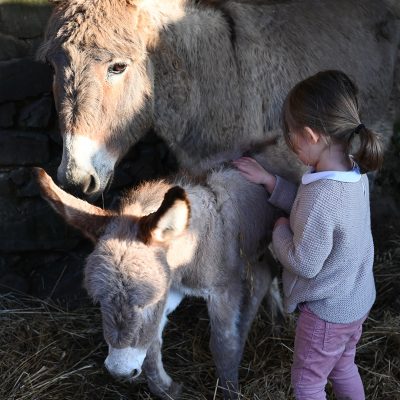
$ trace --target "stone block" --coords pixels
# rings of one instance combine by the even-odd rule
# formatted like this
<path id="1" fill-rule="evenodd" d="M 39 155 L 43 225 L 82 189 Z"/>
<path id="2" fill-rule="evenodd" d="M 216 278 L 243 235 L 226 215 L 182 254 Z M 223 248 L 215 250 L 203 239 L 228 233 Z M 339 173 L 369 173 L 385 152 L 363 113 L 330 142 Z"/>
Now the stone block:
<path id="1" fill-rule="evenodd" d="M 5 35 L 0 33 L 0 61 L 4 61 L 28 57 L 35 59 L 37 51 L 39 47 L 43 41 L 43 37 L 38 37 L 30 39 L 18 39 L 14 37 L 9 35 Z"/>
<path id="2" fill-rule="evenodd" d="M 57 250 L 69 250 L 75 247 L 83 238 L 79 232 L 68 226 L 65 223 L 41 198 L 29 199 L 21 199 L 11 196 L 4 196 L 1 193 L 0 200 L 0 252 L 8 253 L 30 251 Z"/>
<path id="3" fill-rule="evenodd" d="M 42 95 L 40 94 L 51 92 L 52 82 L 52 72 L 50 67 L 46 64 L 34 61 L 31 57 L 25 57 L 27 58 L 16 59 L 0 62 L 0 103 L 5 102 L 10 102 L 19 100 L 23 100 L 27 98 Z"/>
<path id="4" fill-rule="evenodd" d="M 10 35 L 6 35 L 0 32 L 0 61 L 9 60 L 11 59 L 24 57 L 28 55 L 30 51 L 30 44 L 23 40 L 18 39 Z"/>
<path id="5" fill-rule="evenodd" d="M 48 136 L 42 133 L 36 132 L 28 132 L 8 130 L 0 130 L 0 165 L 4 166 L 17 165 L 36 165 L 48 162 L 50 153 Z"/>
<path id="6" fill-rule="evenodd" d="M 14 194 L 14 190 L 13 186 L 14 186 L 10 180 L 10 172 L 1 172 L 0 175 L 0 192 L 1 196 L 11 196 Z"/>
<path id="7" fill-rule="evenodd" d="M 14 119 L 16 112 L 16 108 L 14 103 L 3 103 L 5 104 L 0 104 L 0 128 L 7 128 L 12 127 L 14 123 Z"/>
<path id="8" fill-rule="evenodd" d="M 13 193 L 18 197 L 36 197 L 40 196 L 39 188 L 33 177 L 31 172 L 31 168 L 27 168 L 21 167 L 22 168 L 17 168 L 10 172 L 9 177 L 9 181 L 12 182 L 13 188 Z"/>
<path id="9" fill-rule="evenodd" d="M 32 38 L 42 36 L 51 12 L 51 5 L 46 1 L 34 1 L 0 0 L 0 31 L 6 34 L 14 36 L 18 38 Z"/>
<path id="10" fill-rule="evenodd" d="M 29 289 L 29 284 L 28 280 L 24 277 L 18 274 L 12 272 L 0 277 L 0 294 L 15 293 L 21 294 L 22 293 L 28 293 Z"/>
<path id="11" fill-rule="evenodd" d="M 81 305 L 86 303 L 90 303 L 86 291 L 83 286 L 83 272 L 86 258 L 90 251 L 82 252 L 78 250 L 72 254 L 67 255 L 55 261 L 46 263 L 33 271 L 31 278 L 31 295 L 41 298 L 50 299 L 62 304 L 67 303 L 70 308 Z"/>
<path id="12" fill-rule="evenodd" d="M 44 128 L 48 127 L 50 119 L 52 114 L 53 106 L 53 101 L 51 96 L 46 95 L 41 98 L 31 103 L 23 108 L 20 113 L 18 121 L 20 126 L 30 128 Z"/>
<path id="13" fill-rule="evenodd" d="M 52 142 L 54 142 L 57 146 L 62 148 L 63 144 L 63 139 L 60 132 L 58 125 L 58 119 L 55 119 L 55 126 L 48 130 L 47 129 L 47 134 L 48 134 Z"/>

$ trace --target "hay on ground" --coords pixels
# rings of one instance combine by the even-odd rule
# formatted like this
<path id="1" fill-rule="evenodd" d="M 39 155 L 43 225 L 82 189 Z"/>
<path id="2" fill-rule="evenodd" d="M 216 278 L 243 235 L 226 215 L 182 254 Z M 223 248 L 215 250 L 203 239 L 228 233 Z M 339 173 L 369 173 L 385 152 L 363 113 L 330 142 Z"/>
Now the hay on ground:
<path id="1" fill-rule="evenodd" d="M 0 399 L 15 400 L 96 400 L 153 399 L 143 378 L 135 385 L 117 382 L 111 378 L 102 365 L 108 350 L 101 333 L 101 317 L 97 307 L 88 306 L 70 312 L 46 301 L 7 295 L 0 298 Z M 357 357 L 368 400 L 400 400 L 400 247 L 398 242 L 391 251 L 377 258 L 375 272 L 378 290 L 377 301 L 365 326 L 363 337 L 359 344 Z M 208 348 L 209 326 L 206 310 L 203 302 L 191 299 L 185 301 L 171 317 L 164 336 L 164 362 L 167 370 L 175 380 L 184 383 L 183 400 L 206 400 L 220 398 L 214 365 Z M 256 318 L 249 336 L 240 370 L 240 379 L 242 398 L 256 400 L 287 400 L 293 398 L 290 389 L 290 367 L 292 358 L 295 316 L 289 316 L 278 334 L 274 334 L 267 313 L 263 306 Z M 329 399 L 334 399 L 329 388 Z"/>

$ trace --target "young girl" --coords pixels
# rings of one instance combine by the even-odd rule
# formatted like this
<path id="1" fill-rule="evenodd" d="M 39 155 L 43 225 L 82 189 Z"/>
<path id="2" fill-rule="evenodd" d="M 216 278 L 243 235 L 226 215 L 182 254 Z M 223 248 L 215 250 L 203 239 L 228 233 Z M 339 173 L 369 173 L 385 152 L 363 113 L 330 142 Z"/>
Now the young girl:
<path id="1" fill-rule="evenodd" d="M 364 400 L 365 396 L 362 382 L 354 361 L 357 343 L 360 339 L 363 323 L 375 300 L 375 287 L 373 273 L 374 250 L 370 224 L 369 191 L 367 176 L 360 173 L 378 169 L 381 165 L 383 153 L 379 137 L 364 126 L 360 121 L 356 86 L 344 73 L 337 71 L 323 71 L 297 84 L 289 93 L 285 101 L 282 114 L 284 135 L 288 145 L 303 163 L 310 166 L 310 171 L 303 176 L 299 188 L 278 176 L 274 176 L 265 170 L 253 159 L 246 157 L 238 159 L 234 163 L 244 176 L 252 182 L 264 185 L 270 194 L 269 202 L 290 214 L 290 219 L 278 218 L 273 231 L 273 248 L 284 269 L 282 277 L 286 311 L 293 312 L 298 306 L 300 314 L 297 322 L 291 380 L 296 400 L 326 399 L 325 388 L 328 379 L 332 382 L 334 393 L 338 399 Z M 349 155 L 350 148 L 358 138 L 358 150 L 354 156 Z"/>

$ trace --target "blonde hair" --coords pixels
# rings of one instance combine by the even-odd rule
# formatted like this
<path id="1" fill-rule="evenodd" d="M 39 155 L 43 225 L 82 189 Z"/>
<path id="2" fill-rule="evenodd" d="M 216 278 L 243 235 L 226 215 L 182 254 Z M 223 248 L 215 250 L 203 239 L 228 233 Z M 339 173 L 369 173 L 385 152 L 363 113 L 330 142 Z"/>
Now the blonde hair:
<path id="1" fill-rule="evenodd" d="M 294 86 L 286 97 L 282 110 L 282 118 L 284 137 L 289 147 L 294 150 L 293 136 L 302 131 L 304 127 L 309 127 L 324 137 L 328 143 L 341 143 L 344 147 L 345 151 L 349 152 L 353 145 L 354 140 L 357 136 L 359 140 L 358 151 L 352 156 L 363 172 L 374 171 L 381 167 L 383 160 L 383 146 L 379 135 L 364 126 L 361 122 L 359 112 L 358 89 L 348 76 L 341 71 L 327 70 L 318 73 L 300 82 Z"/>

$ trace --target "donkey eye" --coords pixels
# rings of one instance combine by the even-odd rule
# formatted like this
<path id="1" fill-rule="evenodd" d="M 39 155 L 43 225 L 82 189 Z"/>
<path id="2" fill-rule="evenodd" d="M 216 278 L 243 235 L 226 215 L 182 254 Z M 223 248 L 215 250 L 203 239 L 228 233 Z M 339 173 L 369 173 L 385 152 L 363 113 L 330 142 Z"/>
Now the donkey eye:
<path id="1" fill-rule="evenodd" d="M 116 64 L 112 64 L 108 69 L 108 72 L 112 74 L 120 74 L 124 72 L 127 67 L 127 64 L 123 63 L 114 63 Z"/>

